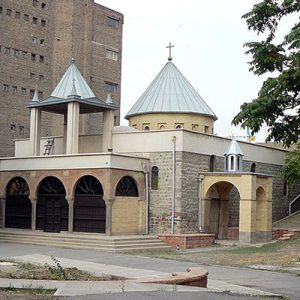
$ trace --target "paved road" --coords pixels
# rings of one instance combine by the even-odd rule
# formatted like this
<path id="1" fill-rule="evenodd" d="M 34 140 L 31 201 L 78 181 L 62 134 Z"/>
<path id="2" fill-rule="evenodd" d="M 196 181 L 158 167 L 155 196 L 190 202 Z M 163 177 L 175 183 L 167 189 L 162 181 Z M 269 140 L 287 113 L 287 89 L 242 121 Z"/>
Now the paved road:
<path id="1" fill-rule="evenodd" d="M 127 255 L 109 253 L 100 251 L 82 250 L 77 250 L 49 247 L 29 245 L 24 245 L 9 243 L 0 243 L 0 258 L 10 257 L 36 253 L 46 255 L 52 255 L 59 257 L 114 265 L 132 268 L 138 268 L 166 272 L 182 271 L 189 266 L 197 266 L 188 262 L 176 262 L 176 261 Z M 300 300 L 300 277 L 289 274 L 238 268 L 211 266 L 208 266 L 209 278 L 223 281 L 234 284 L 250 287 L 261 290 L 287 296 L 291 299 Z M 117 299 L 111 294 L 108 299 Z M 183 297 L 187 299 L 194 299 L 190 298 Z M 123 297 L 129 297 L 125 295 Z"/>

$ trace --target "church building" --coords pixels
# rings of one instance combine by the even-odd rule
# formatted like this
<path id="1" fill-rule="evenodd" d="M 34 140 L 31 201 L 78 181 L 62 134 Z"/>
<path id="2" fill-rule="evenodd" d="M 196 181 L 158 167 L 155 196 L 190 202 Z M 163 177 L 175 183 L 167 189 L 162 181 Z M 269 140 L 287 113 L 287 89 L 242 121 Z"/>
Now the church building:
<path id="1" fill-rule="evenodd" d="M 289 203 L 297 196 L 297 189 L 287 188 L 286 183 L 278 176 L 287 152 L 267 146 L 238 141 L 214 135 L 214 122 L 218 118 L 175 65 L 170 55 L 166 64 L 125 117 L 129 120 L 129 126 L 114 126 L 114 111 L 119 109 L 109 93 L 106 99 L 99 99 L 92 91 L 73 60 L 51 95 L 45 99 L 39 99 L 36 93 L 28 105 L 30 112 L 30 139 L 15 140 L 15 157 L 0 159 L 1 224 L 3 228 L 20 228 L 26 230 L 53 232 L 86 232 L 110 235 L 128 235 L 210 233 L 221 239 L 238 239 L 244 243 L 266 242 L 271 240 L 272 223 L 288 214 Z M 104 125 L 103 133 L 88 135 L 79 135 L 80 115 L 92 114 L 103 114 Z M 62 116 L 64 132 L 63 136 L 41 137 L 42 120 L 43 113 L 50 113 Z"/>

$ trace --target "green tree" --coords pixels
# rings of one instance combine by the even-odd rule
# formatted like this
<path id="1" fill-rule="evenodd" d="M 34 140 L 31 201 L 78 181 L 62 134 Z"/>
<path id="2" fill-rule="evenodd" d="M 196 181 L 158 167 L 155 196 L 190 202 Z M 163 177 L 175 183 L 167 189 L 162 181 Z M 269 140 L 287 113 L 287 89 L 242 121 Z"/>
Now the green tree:
<path id="1" fill-rule="evenodd" d="M 247 23 L 249 29 L 263 35 L 263 40 L 256 42 L 251 42 L 244 44 L 248 48 L 246 53 L 252 55 L 252 59 L 250 62 L 250 71 L 258 75 L 268 74 L 272 73 L 273 77 L 270 76 L 263 84 L 257 98 L 252 100 L 250 103 L 245 103 L 241 105 L 241 110 L 234 118 L 232 122 L 235 125 L 241 125 L 242 128 L 250 128 L 252 134 L 257 133 L 263 124 L 267 125 L 269 129 L 266 141 L 283 142 L 284 145 L 289 146 L 298 141 L 300 134 L 300 119 L 299 115 L 300 111 L 300 22 L 296 23 L 280 43 L 274 41 L 279 23 L 287 16 L 294 13 L 299 13 L 300 9 L 300 0 L 264 0 L 254 6 L 252 10 L 243 16 Z"/>

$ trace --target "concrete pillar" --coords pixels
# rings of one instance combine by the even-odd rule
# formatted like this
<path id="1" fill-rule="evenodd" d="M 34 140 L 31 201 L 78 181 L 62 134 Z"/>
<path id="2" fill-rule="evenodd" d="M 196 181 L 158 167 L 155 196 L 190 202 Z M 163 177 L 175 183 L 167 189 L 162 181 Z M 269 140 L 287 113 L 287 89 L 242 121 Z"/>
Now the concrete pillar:
<path id="1" fill-rule="evenodd" d="M 40 145 L 41 125 L 41 112 L 39 108 L 31 108 L 30 111 L 30 136 L 31 154 L 34 156 L 36 156 L 40 155 Z"/>
<path id="2" fill-rule="evenodd" d="M 65 114 L 64 115 L 64 125 L 63 140 L 63 151 L 64 155 L 66 153 L 67 143 L 67 126 L 68 120 L 67 116 L 69 115 Z"/>
<path id="3" fill-rule="evenodd" d="M 206 198 L 202 200 L 202 228 L 205 233 L 209 233 L 210 221 L 210 203 L 211 203 L 209 198 Z"/>
<path id="4" fill-rule="evenodd" d="M 108 200 L 104 200 L 106 204 L 106 235 L 108 235 L 108 236 L 112 235 L 112 207 L 114 199 L 110 199 Z"/>
<path id="5" fill-rule="evenodd" d="M 79 103 L 75 102 L 69 102 L 68 105 L 67 127 L 67 131 L 66 150 L 66 154 L 77 154 L 78 152 L 79 129 L 79 110 L 80 106 Z"/>
<path id="6" fill-rule="evenodd" d="M 255 243 L 256 241 L 256 200 L 254 199 L 242 199 L 241 197 L 240 202 L 239 224 L 239 242 L 242 243 L 248 244 Z"/>
<path id="7" fill-rule="evenodd" d="M 69 210 L 68 215 L 68 229 L 69 233 L 72 233 L 73 232 L 74 216 L 74 197 L 66 197 L 66 199 L 68 203 Z"/>
<path id="8" fill-rule="evenodd" d="M 5 214 L 6 200 L 6 196 L 4 195 L 2 196 L 0 196 L 1 213 L 1 221 L 0 226 L 1 228 L 5 228 Z"/>
<path id="9" fill-rule="evenodd" d="M 111 109 L 106 109 L 103 113 L 103 127 L 102 146 L 102 152 L 105 152 L 112 151 L 112 132 L 114 125 L 114 111 Z"/>
<path id="10" fill-rule="evenodd" d="M 29 198 L 31 202 L 32 207 L 31 214 L 31 228 L 33 231 L 36 230 L 36 214 L 37 198 L 35 197 L 29 197 Z"/>

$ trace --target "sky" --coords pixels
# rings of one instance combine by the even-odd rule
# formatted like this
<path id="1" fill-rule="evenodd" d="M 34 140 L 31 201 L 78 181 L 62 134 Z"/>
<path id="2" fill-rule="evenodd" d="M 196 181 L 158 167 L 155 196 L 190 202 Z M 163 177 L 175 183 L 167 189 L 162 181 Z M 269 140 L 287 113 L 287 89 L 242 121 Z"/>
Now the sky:
<path id="1" fill-rule="evenodd" d="M 168 56 L 168 51 L 166 47 L 170 42 L 175 46 L 172 50 L 173 62 L 216 114 L 218 119 L 215 123 L 215 134 L 222 136 L 232 136 L 241 137 L 246 136 L 246 131 L 231 125 L 232 118 L 239 112 L 241 103 L 249 102 L 256 97 L 265 77 L 259 77 L 250 72 L 248 63 L 252 58 L 248 55 L 244 55 L 246 50 L 243 46 L 246 42 L 255 41 L 261 38 L 255 33 L 248 30 L 245 20 L 240 17 L 252 9 L 254 4 L 260 2 L 259 0 L 144 0 L 94 0 L 98 3 L 120 12 L 124 15 L 122 65 L 121 104 L 121 125 L 129 125 L 124 117 L 166 63 Z M 279 35 L 286 35 L 293 21 L 289 20 L 279 28 Z M 257 136 L 255 141 L 263 141 L 266 137 L 266 127 Z"/>

